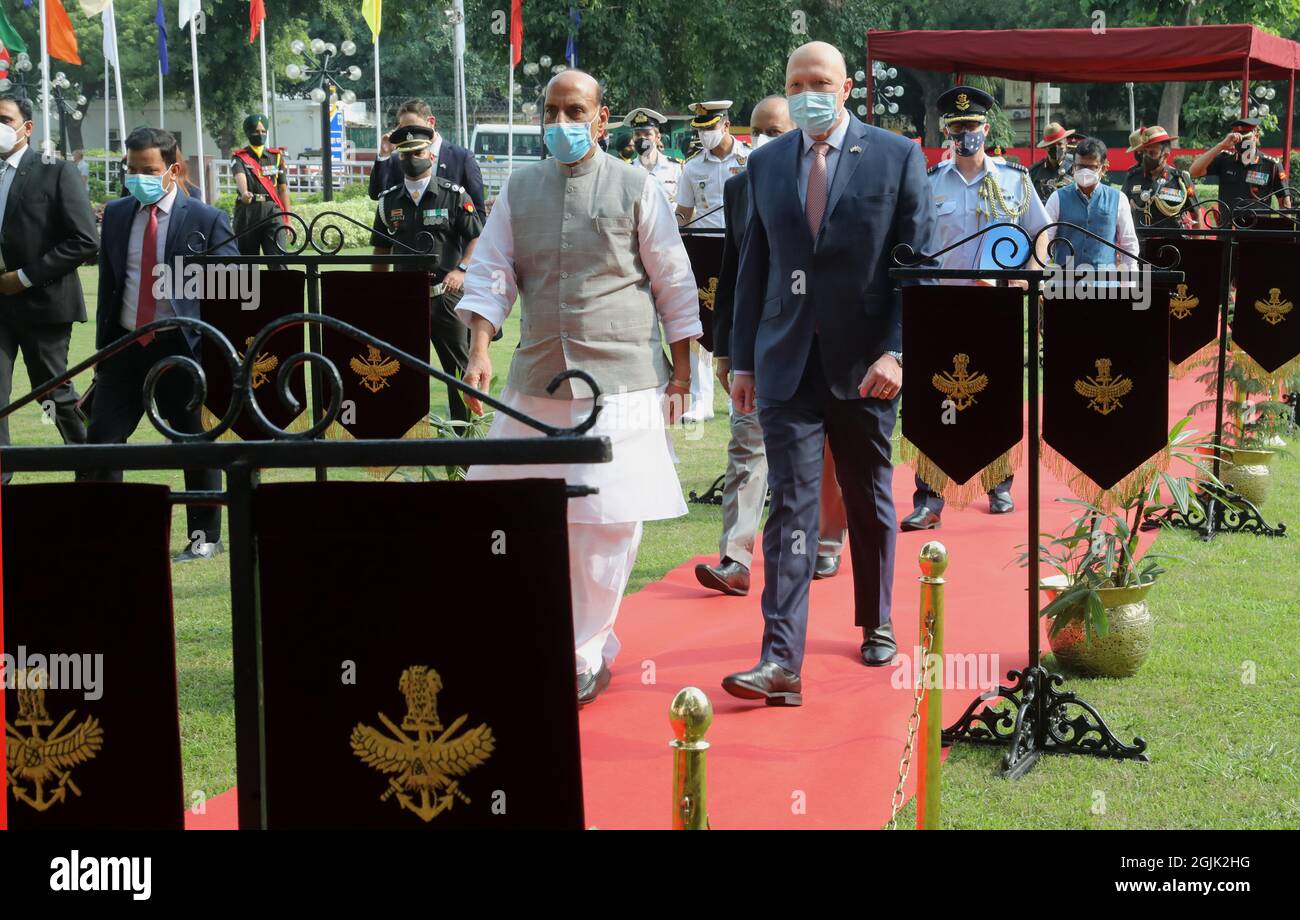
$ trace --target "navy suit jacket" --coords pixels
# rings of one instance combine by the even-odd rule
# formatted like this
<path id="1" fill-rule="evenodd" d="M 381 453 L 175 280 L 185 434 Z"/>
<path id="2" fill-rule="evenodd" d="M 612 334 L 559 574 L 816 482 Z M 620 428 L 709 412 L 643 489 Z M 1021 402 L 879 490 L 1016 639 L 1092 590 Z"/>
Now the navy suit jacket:
<path id="1" fill-rule="evenodd" d="M 103 348 L 122 335 L 120 319 L 129 236 L 133 217 L 141 206 L 134 197 L 111 200 L 104 209 L 100 241 L 96 349 Z M 188 242 L 195 230 L 203 233 L 204 249 L 215 247 L 214 254 L 237 256 L 239 252 L 226 212 L 178 192 L 169 216 L 165 245 L 165 263 L 172 266 L 176 257 L 189 255 Z M 177 316 L 200 319 L 199 302 L 191 299 L 173 299 L 171 303 Z M 191 327 L 184 327 L 183 332 L 195 356 L 199 354 L 200 333 Z"/>
<path id="2" fill-rule="evenodd" d="M 434 168 L 436 176 L 464 187 L 479 213 L 484 213 L 482 176 L 478 162 L 468 149 L 451 143 L 444 136 L 439 152 L 438 161 Z M 372 168 L 369 184 L 369 195 L 372 200 L 378 200 L 382 192 L 403 182 L 404 175 L 398 163 L 397 155 L 391 155 L 385 160 L 376 160 Z"/>
<path id="3" fill-rule="evenodd" d="M 737 278 L 731 351 L 733 371 L 754 371 L 758 395 L 765 400 L 786 401 L 797 391 L 816 332 L 825 379 L 836 399 L 859 399 L 858 387 L 871 364 L 887 351 L 901 351 L 901 294 L 890 275 L 892 249 L 901 242 L 927 252 L 935 218 L 922 150 L 914 141 L 863 123 L 849 114 L 850 121 L 829 192 L 825 216 L 815 240 L 810 231 L 799 195 L 799 160 L 803 152 L 801 131 L 790 131 L 753 152 L 746 166 L 752 212 L 743 242 Z"/>
<path id="4" fill-rule="evenodd" d="M 729 357 L 734 308 L 734 298 L 738 268 L 740 249 L 749 219 L 749 203 L 747 178 L 743 173 L 731 177 L 725 182 L 723 190 L 723 202 L 725 221 L 722 262 L 715 300 L 713 338 L 715 357 Z"/>

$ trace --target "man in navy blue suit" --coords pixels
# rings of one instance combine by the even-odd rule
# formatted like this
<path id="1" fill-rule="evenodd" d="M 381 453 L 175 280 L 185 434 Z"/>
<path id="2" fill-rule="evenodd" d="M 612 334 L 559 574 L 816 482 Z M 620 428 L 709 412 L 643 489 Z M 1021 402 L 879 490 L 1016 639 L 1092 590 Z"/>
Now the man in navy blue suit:
<path id="1" fill-rule="evenodd" d="M 481 214 L 485 213 L 481 169 L 470 150 L 447 141 L 437 130 L 437 121 L 427 103 L 416 97 L 402 103 L 398 110 L 398 128 L 410 125 L 426 125 L 434 130 L 435 139 L 431 155 L 435 162 L 434 173 L 436 177 L 461 186 L 466 189 L 477 211 Z M 379 154 L 372 168 L 369 183 L 369 197 L 377 201 L 383 192 L 403 183 L 404 177 L 390 139 L 395 128 L 381 136 Z"/>
<path id="2" fill-rule="evenodd" d="M 199 319 L 198 300 L 159 297 L 154 282 L 166 270 L 174 270 L 176 259 L 188 253 L 188 242 L 196 230 L 215 254 L 238 256 L 238 248 L 225 212 L 179 192 L 176 137 L 161 129 L 138 128 L 126 138 L 128 168 L 126 183 L 131 195 L 109 202 L 104 211 L 100 244 L 96 348 L 101 349 L 135 329 L 172 315 Z M 192 328 L 163 327 L 133 342 L 98 366 L 87 441 L 93 444 L 126 443 L 144 415 L 143 384 L 150 369 L 166 357 L 178 355 L 200 360 L 200 334 Z M 155 396 L 160 415 L 179 433 L 196 433 L 202 430 L 199 410 L 186 408 L 192 394 L 190 376 L 176 370 L 162 374 Z M 188 506 L 188 547 L 174 558 L 178 563 L 210 558 L 222 551 L 220 508 Z M 217 491 L 222 487 L 219 470 L 185 470 L 185 486 L 189 491 Z M 86 478 L 104 481 L 121 481 L 121 470 L 99 470 Z"/>
<path id="3" fill-rule="evenodd" d="M 896 518 L 892 495 L 891 439 L 901 384 L 901 298 L 889 273 L 892 249 L 901 242 L 925 252 L 933 228 L 933 206 L 922 151 L 913 141 L 860 122 L 843 108 L 852 88 L 842 53 L 828 43 L 810 42 L 795 50 L 787 62 L 786 93 L 793 120 L 800 129 L 769 142 L 750 157 L 747 170 L 753 212 L 742 246 L 736 288 L 732 340 L 733 401 L 740 412 L 759 411 L 768 457 L 772 503 L 763 538 L 765 581 L 761 604 L 765 623 L 760 662 L 753 669 L 726 677 L 722 685 L 732 695 L 776 705 L 800 705 L 809 591 L 815 565 L 823 437 L 828 436 L 847 512 L 855 592 L 856 624 L 862 627 L 861 661 L 868 666 L 888 666 L 897 650 L 890 623 Z"/>

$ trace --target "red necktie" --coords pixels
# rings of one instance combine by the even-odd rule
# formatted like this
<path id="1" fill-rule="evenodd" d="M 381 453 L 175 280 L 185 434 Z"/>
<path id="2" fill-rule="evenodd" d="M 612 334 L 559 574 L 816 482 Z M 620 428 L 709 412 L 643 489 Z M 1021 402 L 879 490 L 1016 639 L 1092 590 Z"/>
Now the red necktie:
<path id="1" fill-rule="evenodd" d="M 157 303 L 153 293 L 154 273 L 157 260 L 157 238 L 158 232 L 157 205 L 147 205 L 148 212 L 148 220 L 144 234 L 140 262 L 140 274 L 136 320 L 136 329 L 146 325 L 155 319 Z M 152 332 L 138 340 L 141 346 L 147 346 L 155 336 Z"/>
<path id="2" fill-rule="evenodd" d="M 806 193 L 806 214 L 813 239 L 817 239 L 827 203 L 827 170 L 826 153 L 830 145 L 823 141 L 812 144 L 813 158 Z"/>

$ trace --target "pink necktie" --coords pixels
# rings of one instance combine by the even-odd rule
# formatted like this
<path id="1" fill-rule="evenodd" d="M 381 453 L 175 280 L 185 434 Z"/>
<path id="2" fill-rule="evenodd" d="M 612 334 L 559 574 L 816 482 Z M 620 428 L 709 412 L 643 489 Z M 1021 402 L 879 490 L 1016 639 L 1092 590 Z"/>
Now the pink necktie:
<path id="1" fill-rule="evenodd" d="M 818 237 L 827 201 L 827 172 L 826 153 L 830 145 L 823 141 L 812 144 L 813 158 L 806 193 L 806 214 L 810 231 L 814 240 Z"/>
<path id="2" fill-rule="evenodd" d="M 155 319 L 157 303 L 153 294 L 154 272 L 157 261 L 157 240 L 158 230 L 156 205 L 148 205 L 148 222 L 143 236 L 140 263 L 140 275 L 136 319 L 136 329 L 146 325 Z M 138 340 L 140 346 L 146 346 L 155 337 L 152 332 Z"/>

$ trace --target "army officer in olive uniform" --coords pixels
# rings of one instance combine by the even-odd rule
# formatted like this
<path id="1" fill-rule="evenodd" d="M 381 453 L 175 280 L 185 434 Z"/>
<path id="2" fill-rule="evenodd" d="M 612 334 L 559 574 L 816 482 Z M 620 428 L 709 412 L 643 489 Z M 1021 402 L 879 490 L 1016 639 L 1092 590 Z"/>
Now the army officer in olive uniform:
<path id="1" fill-rule="evenodd" d="M 1121 188 L 1129 198 L 1136 225 L 1150 227 L 1180 227 L 1194 229 L 1200 227 L 1200 205 L 1191 176 L 1185 171 L 1175 168 L 1168 162 L 1173 142 L 1178 136 L 1170 136 L 1162 126 L 1151 126 L 1139 130 L 1131 136 L 1128 152 L 1137 154 L 1139 160 L 1125 175 Z"/>
<path id="2" fill-rule="evenodd" d="M 425 125 L 407 125 L 396 130 L 390 138 L 405 180 L 380 193 L 371 241 L 376 255 L 387 255 L 394 249 L 388 237 L 422 252 L 429 241 L 420 235 L 426 232 L 433 238 L 433 251 L 429 260 L 406 266 L 399 266 L 399 270 L 427 270 L 431 277 L 431 340 L 445 374 L 462 377 L 468 363 L 469 330 L 452 311 L 463 295 L 464 274 L 483 223 L 465 188 L 434 175 L 431 152 L 434 141 L 433 129 Z M 469 421 L 469 412 L 458 391 L 448 385 L 449 411 L 454 420 Z M 387 271 L 388 265 L 375 264 L 375 271 Z"/>
<path id="3" fill-rule="evenodd" d="M 289 194 L 283 148 L 266 147 L 267 133 L 265 114 L 252 114 L 245 119 L 243 125 L 249 145 L 234 152 L 230 168 L 237 191 L 233 220 L 233 232 L 237 237 L 241 255 L 279 255 L 276 237 L 282 222 L 270 220 L 279 212 L 289 212 Z M 259 230 L 240 235 L 261 223 Z"/>
<path id="4" fill-rule="evenodd" d="M 1274 195 L 1278 196 L 1278 207 L 1290 208 L 1289 196 L 1285 192 L 1285 171 L 1277 160 L 1260 152 L 1261 131 L 1259 118 L 1239 118 L 1232 123 L 1229 132 L 1224 139 L 1195 158 L 1189 168 L 1190 177 L 1217 176 L 1219 180 L 1219 200 L 1234 209 L 1245 208 L 1268 207 Z"/>

